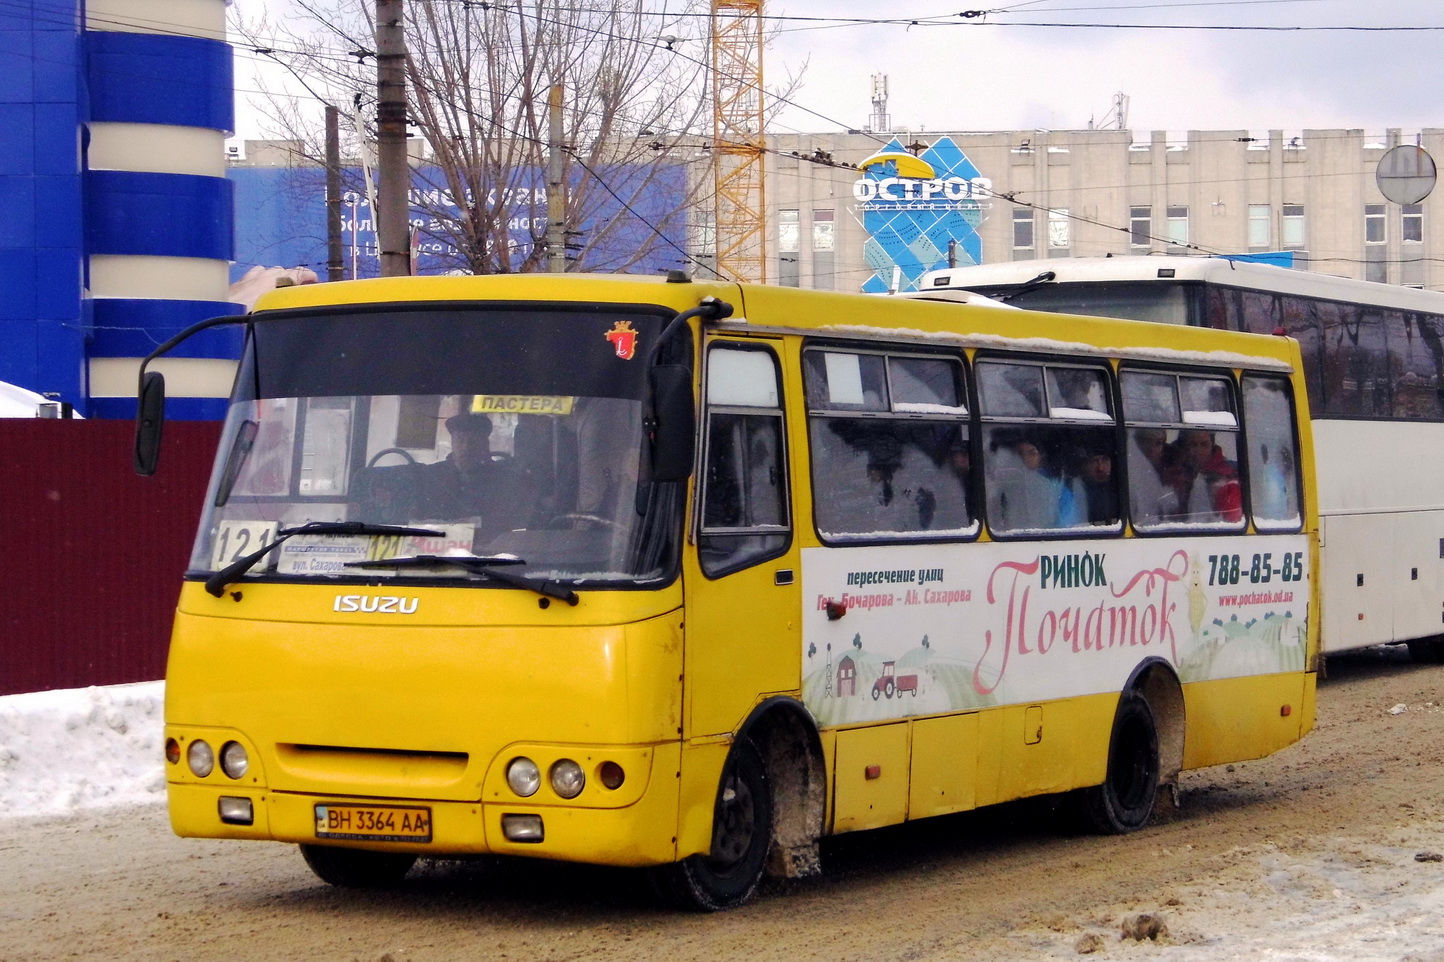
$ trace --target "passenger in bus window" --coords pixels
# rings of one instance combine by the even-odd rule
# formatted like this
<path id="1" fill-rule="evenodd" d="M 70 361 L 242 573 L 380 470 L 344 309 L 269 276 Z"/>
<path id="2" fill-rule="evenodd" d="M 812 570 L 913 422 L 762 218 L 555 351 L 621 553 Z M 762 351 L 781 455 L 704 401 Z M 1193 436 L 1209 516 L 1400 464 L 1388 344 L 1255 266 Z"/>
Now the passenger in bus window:
<path id="1" fill-rule="evenodd" d="M 1128 451 L 1130 506 L 1134 524 L 1140 526 L 1155 524 L 1174 518 L 1178 514 L 1179 496 L 1169 482 L 1174 471 L 1167 458 L 1169 451 L 1166 431 L 1160 428 L 1135 428 L 1130 431 L 1131 436 Z"/>
<path id="2" fill-rule="evenodd" d="M 1113 469 L 1113 457 L 1110 444 L 1096 440 L 1084 447 L 1077 462 L 1077 476 L 1074 483 L 1074 498 L 1081 521 L 1090 524 L 1115 524 L 1119 518 L 1117 484 Z"/>
<path id="3" fill-rule="evenodd" d="M 1071 489 L 1049 469 L 1043 438 L 1034 434 L 1015 436 L 1009 444 L 1009 431 L 996 429 L 991 441 L 987 469 L 990 526 L 999 531 L 1051 529 L 1073 523 L 1076 511 Z"/>
<path id="4" fill-rule="evenodd" d="M 963 526 L 971 525 L 974 514 L 972 502 L 971 451 L 967 438 L 955 437 L 949 445 L 948 456 L 948 468 L 957 480 L 963 500 Z"/>
<path id="5" fill-rule="evenodd" d="M 913 444 L 904 449 L 904 472 L 916 506 L 917 523 L 922 531 L 954 533 L 969 530 L 974 522 L 971 504 L 971 456 L 967 439 L 955 425 L 930 425 L 924 428 L 914 428 Z"/>
<path id="6" fill-rule="evenodd" d="M 1242 495 L 1236 467 L 1226 456 L 1213 431 L 1192 429 L 1181 431 L 1175 443 L 1177 458 L 1177 490 L 1180 498 L 1181 520 L 1200 522 L 1216 521 L 1237 522 L 1242 520 Z"/>

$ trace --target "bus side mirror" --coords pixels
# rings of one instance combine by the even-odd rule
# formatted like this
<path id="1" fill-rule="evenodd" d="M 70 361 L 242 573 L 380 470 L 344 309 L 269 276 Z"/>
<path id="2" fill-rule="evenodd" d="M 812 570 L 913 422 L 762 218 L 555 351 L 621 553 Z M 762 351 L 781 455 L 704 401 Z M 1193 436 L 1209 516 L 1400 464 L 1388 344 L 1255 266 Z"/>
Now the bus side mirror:
<path id="1" fill-rule="evenodd" d="M 652 433 L 652 481 L 675 481 L 688 479 L 693 469 L 695 437 L 695 409 L 691 371 L 685 364 L 656 365 L 651 371 L 651 387 L 655 422 Z"/>
<path id="2" fill-rule="evenodd" d="M 165 388 L 164 376 L 158 371 L 148 371 L 142 379 L 137 401 L 136 431 L 133 463 L 136 473 L 142 476 L 150 476 L 154 474 L 158 463 L 164 416 Z"/>

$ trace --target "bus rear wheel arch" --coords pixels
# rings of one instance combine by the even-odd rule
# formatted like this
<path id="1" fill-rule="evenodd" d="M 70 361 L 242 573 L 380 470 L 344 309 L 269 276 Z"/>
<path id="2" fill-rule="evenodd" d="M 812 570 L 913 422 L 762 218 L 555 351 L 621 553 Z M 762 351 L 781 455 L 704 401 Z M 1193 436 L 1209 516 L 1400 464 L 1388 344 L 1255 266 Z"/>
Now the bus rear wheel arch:
<path id="1" fill-rule="evenodd" d="M 1104 834 L 1124 834 L 1138 830 L 1148 823 L 1164 797 L 1158 790 L 1174 786 L 1182 767 L 1185 729 L 1185 710 L 1181 686 L 1171 668 L 1159 659 L 1140 665 L 1120 696 L 1110 734 L 1105 782 L 1076 793 L 1078 814 L 1085 829 Z"/>

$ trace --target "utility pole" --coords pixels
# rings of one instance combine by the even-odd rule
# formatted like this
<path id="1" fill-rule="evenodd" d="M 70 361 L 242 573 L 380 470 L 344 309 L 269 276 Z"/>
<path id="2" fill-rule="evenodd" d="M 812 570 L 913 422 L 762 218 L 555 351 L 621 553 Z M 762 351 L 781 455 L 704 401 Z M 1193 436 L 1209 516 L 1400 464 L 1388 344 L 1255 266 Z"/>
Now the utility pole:
<path id="1" fill-rule="evenodd" d="M 379 198 L 376 214 L 381 277 L 405 276 L 411 274 L 409 207 L 410 172 L 407 151 L 407 119 L 405 85 L 405 46 L 403 20 L 403 0 L 376 0 Z"/>
<path id="2" fill-rule="evenodd" d="M 566 221 L 566 203 L 563 167 L 563 121 L 562 110 L 564 87 L 560 84 L 553 84 L 549 92 L 549 150 L 546 199 L 548 222 L 546 234 L 547 254 L 547 271 L 554 273 L 561 273 L 567 270 L 565 225 Z"/>
<path id="3" fill-rule="evenodd" d="M 336 107 L 328 104 L 325 108 L 326 194 L 327 220 L 328 281 L 338 281 L 344 278 L 342 239 L 341 189 L 339 134 L 339 112 Z"/>

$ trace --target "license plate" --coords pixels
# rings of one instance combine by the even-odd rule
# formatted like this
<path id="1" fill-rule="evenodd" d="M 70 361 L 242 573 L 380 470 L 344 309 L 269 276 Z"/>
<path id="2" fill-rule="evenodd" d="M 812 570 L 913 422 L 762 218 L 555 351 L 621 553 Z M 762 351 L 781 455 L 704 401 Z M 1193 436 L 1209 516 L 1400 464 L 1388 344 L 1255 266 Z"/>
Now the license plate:
<path id="1" fill-rule="evenodd" d="M 316 838 L 363 841 L 404 842 L 430 842 L 432 837 L 431 812 L 429 808 L 417 807 L 317 804 L 315 808 Z"/>

